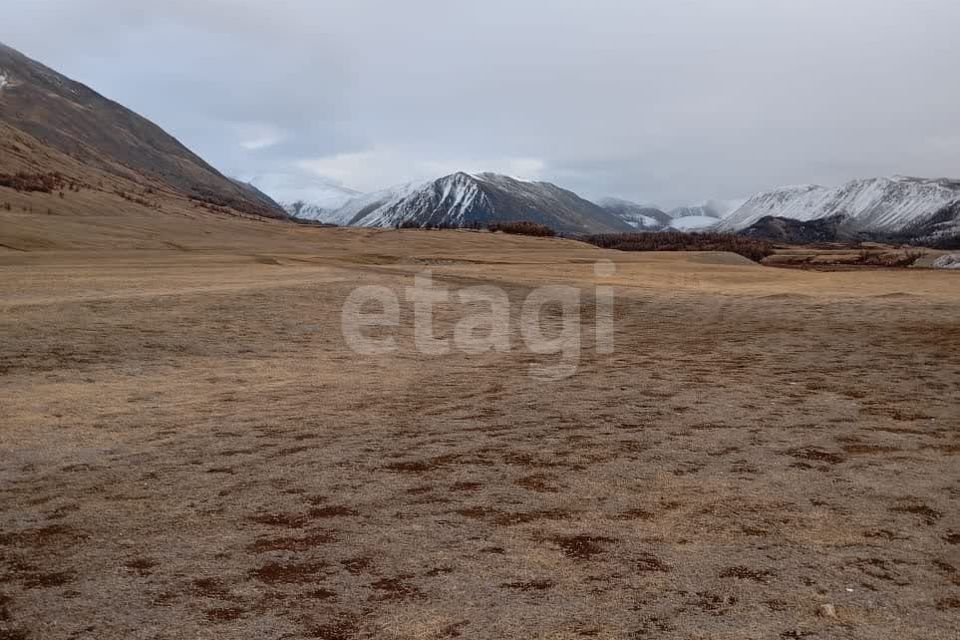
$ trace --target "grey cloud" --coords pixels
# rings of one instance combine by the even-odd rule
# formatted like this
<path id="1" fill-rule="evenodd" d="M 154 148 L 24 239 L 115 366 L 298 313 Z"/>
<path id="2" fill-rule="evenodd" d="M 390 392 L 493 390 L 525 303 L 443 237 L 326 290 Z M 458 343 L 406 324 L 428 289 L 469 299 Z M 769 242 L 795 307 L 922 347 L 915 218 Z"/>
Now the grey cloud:
<path id="1" fill-rule="evenodd" d="M 590 195 L 614 195 L 669 205 L 737 196 L 784 183 L 838 183 L 854 177 L 898 173 L 944 176 L 960 167 L 960 84 L 952 80 L 960 44 L 954 33 L 960 7 L 954 0 L 835 1 L 739 0 L 594 0 L 489 0 L 481 4 L 440 1 L 177 0 L 133 3 L 117 0 L 33 0 L 17 11 L 5 11 L 0 39 L 156 120 L 223 170 L 240 176 L 283 175 L 282 185 L 305 180 L 303 166 L 330 168 L 334 179 L 360 188 L 417 178 L 456 165 L 502 170 L 535 166 L 535 177 L 554 180 Z"/>

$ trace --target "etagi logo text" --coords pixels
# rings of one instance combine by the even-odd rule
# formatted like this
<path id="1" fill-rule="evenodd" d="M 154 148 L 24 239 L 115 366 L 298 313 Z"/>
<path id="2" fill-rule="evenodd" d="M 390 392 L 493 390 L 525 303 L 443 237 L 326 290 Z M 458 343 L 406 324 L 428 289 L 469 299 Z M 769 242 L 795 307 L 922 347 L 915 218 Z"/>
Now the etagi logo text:
<path id="1" fill-rule="evenodd" d="M 523 348 L 530 353 L 545 356 L 558 356 L 558 362 L 550 365 L 530 365 L 530 375 L 542 380 L 560 380 L 576 374 L 581 354 L 581 289 L 568 286 L 546 286 L 532 289 L 523 300 L 518 318 L 519 326 L 513 327 L 510 297 L 502 288 L 490 284 L 453 290 L 436 284 L 429 270 L 415 275 L 413 286 L 405 288 L 403 299 L 413 308 L 414 350 L 427 356 L 441 356 L 457 351 L 468 354 L 507 353 L 513 349 L 512 337 L 518 334 Z M 401 300 L 396 291 L 387 286 L 359 286 L 349 295 L 342 309 L 341 322 L 343 336 L 349 348 L 356 353 L 364 355 L 392 354 L 400 348 L 397 336 L 383 328 L 398 328 L 401 322 Z M 594 325 L 594 348 L 597 354 L 609 354 L 614 352 L 614 334 L 613 319 L 614 293 L 612 287 L 596 285 L 593 298 L 595 312 Z M 454 302 L 458 303 L 465 309 L 454 328 L 452 336 L 440 337 L 435 334 L 434 311 L 436 305 L 448 305 Z M 594 274 L 600 278 L 612 276 L 616 271 L 613 262 L 603 261 L 594 265 Z"/>

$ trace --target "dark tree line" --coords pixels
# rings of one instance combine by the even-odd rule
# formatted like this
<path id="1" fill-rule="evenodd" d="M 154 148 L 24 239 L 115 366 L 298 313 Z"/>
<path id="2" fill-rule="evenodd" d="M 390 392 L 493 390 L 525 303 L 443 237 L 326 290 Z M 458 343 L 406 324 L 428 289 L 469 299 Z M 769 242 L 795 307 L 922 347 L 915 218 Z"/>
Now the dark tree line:
<path id="1" fill-rule="evenodd" d="M 501 232 L 511 234 L 524 235 L 540 237 L 552 237 L 556 235 L 556 231 L 545 225 L 527 221 L 515 221 L 511 222 L 496 223 L 489 225 L 488 229 L 492 232 Z"/>
<path id="2" fill-rule="evenodd" d="M 744 237 L 732 234 L 708 233 L 653 232 L 649 233 L 631 233 L 601 234 L 586 236 L 580 239 L 599 247 L 624 251 L 724 251 L 736 253 L 757 262 L 774 253 L 774 245 L 764 240 Z"/>

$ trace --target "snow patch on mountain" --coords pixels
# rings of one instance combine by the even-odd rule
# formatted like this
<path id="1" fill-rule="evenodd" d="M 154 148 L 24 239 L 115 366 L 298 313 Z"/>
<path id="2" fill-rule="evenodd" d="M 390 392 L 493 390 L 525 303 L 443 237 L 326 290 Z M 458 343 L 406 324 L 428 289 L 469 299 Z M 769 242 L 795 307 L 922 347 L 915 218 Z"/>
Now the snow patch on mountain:
<path id="1" fill-rule="evenodd" d="M 640 228 L 657 228 L 662 226 L 656 218 L 641 214 L 636 214 L 630 219 L 625 218 L 629 224 L 631 223 Z"/>
<path id="2" fill-rule="evenodd" d="M 670 227 L 679 231 L 693 231 L 702 230 L 716 225 L 719 221 L 716 217 L 701 215 L 690 215 L 676 218 L 671 221 Z"/>
<path id="3" fill-rule="evenodd" d="M 0 68 L 0 91 L 1 91 L 10 84 L 9 74 L 4 70 Z"/>

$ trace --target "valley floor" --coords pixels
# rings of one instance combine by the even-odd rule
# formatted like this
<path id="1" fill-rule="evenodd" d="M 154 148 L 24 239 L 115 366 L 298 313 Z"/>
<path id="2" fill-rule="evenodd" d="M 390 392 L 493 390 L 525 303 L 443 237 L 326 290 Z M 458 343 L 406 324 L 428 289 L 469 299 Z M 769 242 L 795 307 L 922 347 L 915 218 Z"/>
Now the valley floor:
<path id="1" fill-rule="evenodd" d="M 960 274 L 922 270 L 822 273 L 765 268 L 726 254 L 618 254 L 567 241 L 503 237 L 483 233 L 292 229 L 253 242 L 215 244 L 209 237 L 179 238 L 166 249 L 119 240 L 114 246 L 0 252 L 0 638 L 398 638 L 956 638 L 960 632 Z M 340 328 L 342 302 L 357 285 L 373 284 L 401 292 L 423 268 L 450 289 L 492 283 L 509 293 L 515 316 L 531 288 L 545 284 L 571 284 L 583 290 L 585 335 L 592 335 L 592 295 L 598 282 L 616 287 L 615 352 L 598 356 L 587 339 L 575 375 L 555 383 L 532 378 L 528 367 L 557 360 L 523 351 L 513 323 L 511 353 L 433 356 L 416 353 L 409 310 L 397 331 L 397 353 L 364 357 L 347 350 Z M 464 309 L 453 303 L 436 308 L 437 334 L 449 333 Z M 616 261 L 614 276 L 594 275 L 597 258 Z M 33 237 L 23 218 L 16 238 Z"/>

